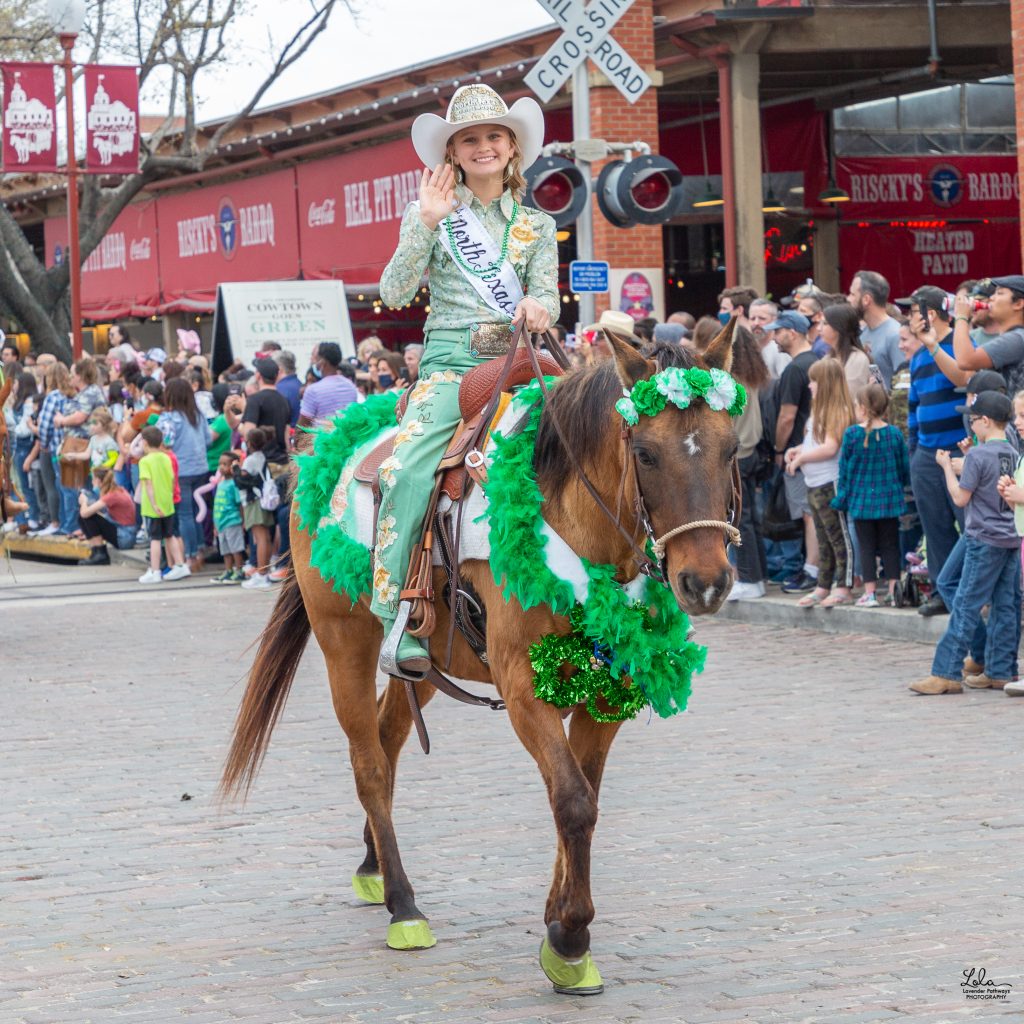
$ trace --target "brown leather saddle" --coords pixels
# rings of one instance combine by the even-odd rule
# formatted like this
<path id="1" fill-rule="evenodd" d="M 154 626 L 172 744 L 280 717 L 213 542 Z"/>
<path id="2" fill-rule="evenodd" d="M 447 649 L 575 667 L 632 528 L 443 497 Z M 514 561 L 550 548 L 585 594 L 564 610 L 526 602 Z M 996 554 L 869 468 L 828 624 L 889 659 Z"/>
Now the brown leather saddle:
<path id="1" fill-rule="evenodd" d="M 479 430 L 484 411 L 493 396 L 503 369 L 501 356 L 476 366 L 465 374 L 459 388 L 459 402 L 461 419 L 441 461 L 438 472 L 441 476 L 441 490 L 454 502 L 461 500 L 467 490 L 468 472 L 464 461 L 474 442 L 484 433 Z M 394 453 L 394 437 L 381 442 L 361 462 L 354 474 L 356 481 L 372 485 L 376 492 L 381 464 Z M 533 363 L 527 350 L 518 350 L 502 390 L 528 383 L 534 379 Z M 538 353 L 537 360 L 543 373 L 548 376 L 560 376 L 563 370 L 554 359 Z M 407 409 L 409 390 L 401 396 L 396 407 L 396 421 L 400 424 Z"/>

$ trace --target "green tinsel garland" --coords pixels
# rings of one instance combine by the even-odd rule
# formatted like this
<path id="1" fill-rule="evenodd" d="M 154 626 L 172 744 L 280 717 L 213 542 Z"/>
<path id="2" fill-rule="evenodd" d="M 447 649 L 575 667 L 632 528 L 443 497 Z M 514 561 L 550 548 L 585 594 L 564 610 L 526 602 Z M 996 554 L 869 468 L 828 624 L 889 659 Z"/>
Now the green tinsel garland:
<path id="1" fill-rule="evenodd" d="M 354 604 L 363 593 L 369 593 L 371 578 L 371 550 L 351 538 L 335 523 L 319 526 L 323 516 L 329 511 L 330 501 L 344 465 L 358 448 L 395 423 L 395 411 L 399 394 L 390 392 L 367 398 L 365 402 L 351 405 L 333 419 L 333 429 L 314 430 L 314 452 L 295 456 L 300 470 L 294 495 L 301 527 L 312 535 L 311 562 L 336 592 L 346 594 Z"/>
<path id="2" fill-rule="evenodd" d="M 658 716 L 666 718 L 686 708 L 692 673 L 702 671 L 707 649 L 688 641 L 689 618 L 680 610 L 669 588 L 647 578 L 641 600 L 634 600 L 615 579 L 616 567 L 582 561 L 589 580 L 586 603 L 578 606 L 571 584 L 551 573 L 544 554 L 545 540 L 539 529 L 543 499 L 533 469 L 534 442 L 543 409 L 540 385 L 533 385 L 517 396 L 518 403 L 534 403 L 523 429 L 513 437 L 493 434 L 495 448 L 486 486 L 492 572 L 506 599 L 516 597 L 524 609 L 545 603 L 562 616 L 578 609 L 576 634 L 606 653 L 610 677 L 629 676 Z M 565 707 L 577 683 L 560 679 L 558 683 L 544 682 L 545 693 L 537 696 Z M 557 637 L 553 633 L 539 642 L 550 652 Z M 560 696 L 554 692 L 564 683 Z"/>

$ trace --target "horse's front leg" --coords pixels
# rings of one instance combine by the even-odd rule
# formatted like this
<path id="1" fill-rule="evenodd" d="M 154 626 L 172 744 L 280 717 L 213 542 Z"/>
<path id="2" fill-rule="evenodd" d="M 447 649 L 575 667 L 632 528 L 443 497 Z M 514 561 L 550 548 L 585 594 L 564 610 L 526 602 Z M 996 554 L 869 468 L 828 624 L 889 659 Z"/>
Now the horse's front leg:
<path id="1" fill-rule="evenodd" d="M 599 799 L 600 787 L 608 753 L 622 722 L 596 722 L 582 705 L 573 711 L 570 721 L 569 743 L 574 756 L 593 791 L 595 799 Z M 560 919 L 562 902 L 565 896 L 564 880 L 564 851 L 560 841 L 545 913 L 545 923 L 550 925 L 553 920 Z M 601 698 L 598 706 L 604 711 L 611 710 Z"/>
<path id="2" fill-rule="evenodd" d="M 533 696 L 533 674 L 520 633 L 520 641 L 496 653 L 490 664 L 507 705 L 510 720 L 523 745 L 535 759 L 546 784 L 559 842 L 560 877 L 554 878 L 553 889 L 558 891 L 557 899 L 548 901 L 557 915 L 548 922 L 547 935 L 541 947 L 541 965 L 557 991 L 575 995 L 596 994 L 603 990 L 600 975 L 590 956 L 589 926 L 595 914 L 590 889 L 590 859 L 591 841 L 598 814 L 596 794 L 571 749 L 559 710 Z"/>

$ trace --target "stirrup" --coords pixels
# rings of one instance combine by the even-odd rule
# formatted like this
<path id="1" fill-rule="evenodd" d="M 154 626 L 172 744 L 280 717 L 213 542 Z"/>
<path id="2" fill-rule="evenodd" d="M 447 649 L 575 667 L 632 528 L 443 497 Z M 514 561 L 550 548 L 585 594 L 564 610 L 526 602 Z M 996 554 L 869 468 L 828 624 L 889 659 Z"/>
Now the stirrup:
<path id="1" fill-rule="evenodd" d="M 411 601 L 400 601 L 398 614 L 390 631 L 385 637 L 380 653 L 379 662 L 380 667 L 387 675 L 416 682 L 426 677 L 428 671 L 412 672 L 401 667 L 397 659 L 399 646 L 404 636 L 411 611 Z"/>

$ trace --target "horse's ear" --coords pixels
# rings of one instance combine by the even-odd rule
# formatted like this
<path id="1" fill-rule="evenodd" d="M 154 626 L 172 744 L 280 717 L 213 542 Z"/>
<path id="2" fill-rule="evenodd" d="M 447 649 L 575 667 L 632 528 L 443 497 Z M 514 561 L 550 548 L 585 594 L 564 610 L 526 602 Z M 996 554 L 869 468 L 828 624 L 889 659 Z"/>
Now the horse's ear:
<path id="1" fill-rule="evenodd" d="M 624 387 L 629 391 L 637 381 L 651 377 L 657 370 L 656 364 L 646 359 L 629 343 L 620 339 L 611 331 L 606 331 L 605 336 L 611 348 L 618 376 Z"/>
<path id="2" fill-rule="evenodd" d="M 738 317 L 734 315 L 709 345 L 703 355 L 703 359 L 709 368 L 717 368 L 729 372 L 732 362 L 732 350 L 733 338 Z"/>

